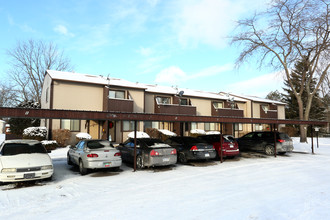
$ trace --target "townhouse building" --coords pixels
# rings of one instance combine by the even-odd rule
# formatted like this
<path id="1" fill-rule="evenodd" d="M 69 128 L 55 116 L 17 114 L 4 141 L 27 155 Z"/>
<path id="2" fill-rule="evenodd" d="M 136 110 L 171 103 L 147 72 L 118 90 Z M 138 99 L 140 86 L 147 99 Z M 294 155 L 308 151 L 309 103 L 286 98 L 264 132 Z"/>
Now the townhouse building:
<path id="1" fill-rule="evenodd" d="M 137 82 L 131 82 L 126 80 L 93 75 L 47 70 L 45 76 L 42 92 L 41 105 L 42 109 L 58 109 L 75 110 L 117 112 L 169 114 L 204 116 L 238 117 L 273 118 L 284 119 L 284 103 L 263 99 L 254 100 L 246 97 L 224 93 L 216 93 L 156 85 L 149 85 Z M 110 139 L 118 143 L 124 141 L 127 137 L 128 133 L 134 130 L 134 121 L 111 121 L 101 120 L 97 121 L 91 120 L 67 119 L 48 119 L 41 121 L 42 125 L 48 128 L 51 136 L 53 129 L 70 129 L 72 136 L 71 142 L 74 142 L 75 134 L 82 132 L 87 132 L 94 138 Z M 151 122 L 138 122 L 137 127 L 139 131 L 145 131 L 149 128 L 166 129 L 181 135 L 189 135 L 190 130 L 199 129 L 207 131 L 219 131 L 225 134 L 230 134 L 238 137 L 252 130 L 267 129 L 266 126 L 243 124 L 225 123 L 227 124 L 213 123 L 177 122 Z M 108 138 L 106 134 L 110 134 Z"/>

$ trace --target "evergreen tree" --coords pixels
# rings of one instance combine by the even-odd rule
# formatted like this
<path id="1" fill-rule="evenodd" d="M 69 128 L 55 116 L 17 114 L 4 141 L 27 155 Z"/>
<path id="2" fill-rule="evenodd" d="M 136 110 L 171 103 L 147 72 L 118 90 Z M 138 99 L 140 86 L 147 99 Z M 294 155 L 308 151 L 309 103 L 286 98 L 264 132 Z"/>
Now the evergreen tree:
<path id="1" fill-rule="evenodd" d="M 268 99 L 281 102 L 283 101 L 283 94 L 281 93 L 277 90 L 273 91 L 272 91 L 269 93 L 268 94 L 266 97 L 266 99 Z"/>
<path id="2" fill-rule="evenodd" d="M 285 87 L 283 89 L 285 93 L 282 94 L 283 98 L 283 102 L 287 103 L 286 108 L 286 119 L 299 119 L 299 110 L 298 103 L 297 99 L 292 90 L 287 79 L 284 82 Z M 307 80 L 311 77 L 303 77 L 303 72 L 308 68 L 304 61 L 299 61 L 295 64 L 295 68 L 292 71 L 291 79 L 296 90 L 299 91 L 302 86 L 307 87 Z M 313 98 L 312 102 L 312 106 L 310 110 L 309 119 L 314 120 L 324 120 L 325 116 L 325 107 L 323 101 L 320 97 L 319 92 L 316 92 Z M 302 99 L 304 104 L 303 106 L 304 112 L 306 107 L 307 99 L 308 98 L 306 88 L 305 88 L 302 94 Z M 314 77 L 309 85 L 310 91 L 314 91 L 316 84 L 316 80 Z"/>
<path id="3" fill-rule="evenodd" d="M 25 128 L 31 127 L 35 127 L 40 126 L 40 119 L 28 118 L 10 118 L 9 121 L 11 133 L 18 135 L 22 135 Z M 40 104 L 36 102 L 28 101 L 27 102 L 23 102 L 18 105 L 17 107 L 20 108 L 31 108 L 36 109 L 40 108 Z"/>

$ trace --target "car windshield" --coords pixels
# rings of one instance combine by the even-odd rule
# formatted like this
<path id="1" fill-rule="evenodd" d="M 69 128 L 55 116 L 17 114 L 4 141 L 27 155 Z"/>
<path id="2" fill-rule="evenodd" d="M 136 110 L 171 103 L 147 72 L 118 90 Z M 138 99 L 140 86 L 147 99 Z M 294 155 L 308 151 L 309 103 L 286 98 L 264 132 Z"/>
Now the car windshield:
<path id="1" fill-rule="evenodd" d="M 235 142 L 235 138 L 232 136 L 223 136 L 226 142 Z"/>
<path id="2" fill-rule="evenodd" d="M 110 141 L 100 140 L 96 140 L 94 141 L 88 141 L 87 143 L 87 147 L 91 149 L 95 149 L 100 148 L 109 147 L 111 146 L 112 148 L 112 146 Z"/>
<path id="3" fill-rule="evenodd" d="M 4 156 L 15 155 L 22 154 L 41 153 L 47 153 L 47 152 L 43 145 L 39 143 L 38 144 L 28 145 L 30 144 L 16 143 L 8 143 L 3 146 L 1 153 Z"/>
<path id="4" fill-rule="evenodd" d="M 285 133 L 279 133 L 279 135 L 280 139 L 289 140 L 290 140 L 290 137 Z"/>

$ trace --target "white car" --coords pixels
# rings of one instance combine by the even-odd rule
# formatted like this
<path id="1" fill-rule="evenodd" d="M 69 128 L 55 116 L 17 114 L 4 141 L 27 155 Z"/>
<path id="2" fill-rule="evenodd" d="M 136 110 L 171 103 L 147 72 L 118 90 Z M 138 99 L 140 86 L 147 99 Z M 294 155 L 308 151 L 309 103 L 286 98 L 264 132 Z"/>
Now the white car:
<path id="1" fill-rule="evenodd" d="M 0 183 L 9 182 L 14 182 L 34 180 L 43 179 L 50 179 L 54 172 L 52 161 L 45 148 L 39 141 L 35 140 L 5 140 L 0 146 Z"/>
<path id="2" fill-rule="evenodd" d="M 90 139 L 92 140 L 83 140 L 79 142 L 76 146 L 71 146 L 67 154 L 67 163 L 70 165 L 75 165 L 79 166 L 79 172 L 83 175 L 87 174 L 90 169 L 112 168 L 113 169 L 118 170 L 122 163 L 122 160 L 120 151 L 113 147 L 110 141 L 104 140 L 96 140 Z"/>

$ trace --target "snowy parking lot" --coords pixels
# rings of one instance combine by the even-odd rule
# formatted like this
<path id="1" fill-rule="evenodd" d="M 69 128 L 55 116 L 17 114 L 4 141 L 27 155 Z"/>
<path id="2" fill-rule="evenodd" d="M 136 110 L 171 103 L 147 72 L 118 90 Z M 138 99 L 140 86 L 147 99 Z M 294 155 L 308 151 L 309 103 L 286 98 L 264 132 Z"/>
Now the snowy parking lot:
<path id="1" fill-rule="evenodd" d="M 313 219 L 329 219 L 330 195 L 330 138 L 319 138 L 320 145 L 318 149 L 315 142 L 315 155 L 311 154 L 310 144 L 300 144 L 296 137 L 294 141 L 295 153 L 276 157 L 242 157 L 232 160 L 225 160 L 222 164 L 216 161 L 203 166 L 181 165 L 157 169 L 146 169 L 141 171 L 133 172 L 131 167 L 124 164 L 119 172 L 107 171 L 97 171 L 84 176 L 79 174 L 77 169 L 72 168 L 66 164 L 66 155 L 67 149 L 54 150 L 51 154 L 55 170 L 53 181 L 49 182 L 43 181 L 30 185 L 19 187 L 15 184 L 4 185 L 0 187 L 0 219 L 167 219 Z"/>

